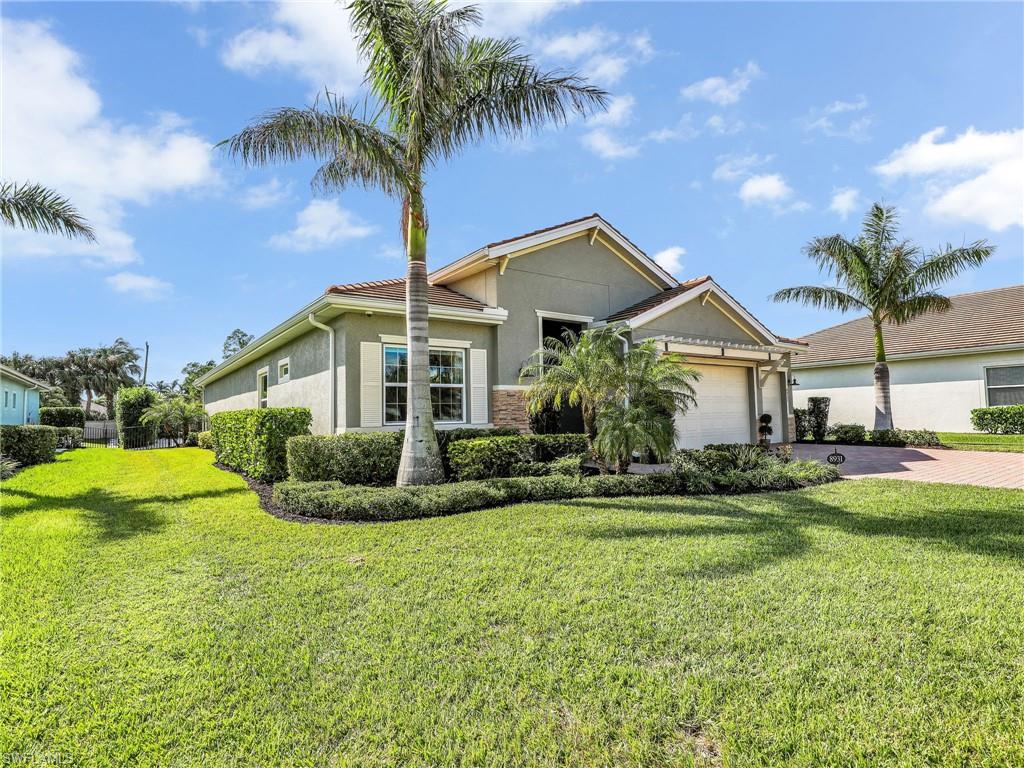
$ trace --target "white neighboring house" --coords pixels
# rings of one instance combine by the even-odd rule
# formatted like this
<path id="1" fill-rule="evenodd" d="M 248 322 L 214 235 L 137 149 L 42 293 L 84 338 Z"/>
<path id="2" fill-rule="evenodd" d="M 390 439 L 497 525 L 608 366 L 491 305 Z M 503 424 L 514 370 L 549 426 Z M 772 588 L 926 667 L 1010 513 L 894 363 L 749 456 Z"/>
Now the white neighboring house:
<path id="1" fill-rule="evenodd" d="M 952 307 L 947 313 L 928 313 L 904 325 L 884 328 L 887 358 L 890 369 L 894 427 L 959 432 L 973 431 L 969 416 L 973 408 L 1024 403 L 1024 285 L 1020 285 L 952 296 Z M 792 367 L 797 381 L 793 388 L 794 407 L 805 408 L 808 396 L 830 396 L 829 423 L 861 423 L 872 429 L 874 421 L 873 373 L 874 358 L 873 333 L 869 318 L 863 317 L 803 337 L 810 347 L 793 355 Z"/>

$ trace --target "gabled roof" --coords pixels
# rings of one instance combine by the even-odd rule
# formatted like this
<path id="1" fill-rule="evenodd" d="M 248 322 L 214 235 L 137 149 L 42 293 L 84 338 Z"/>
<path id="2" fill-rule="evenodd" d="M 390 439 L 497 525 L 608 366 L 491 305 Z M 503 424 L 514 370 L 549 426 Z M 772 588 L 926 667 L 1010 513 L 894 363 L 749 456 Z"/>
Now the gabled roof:
<path id="1" fill-rule="evenodd" d="M 595 213 L 587 216 L 575 219 L 502 240 L 492 242 L 461 258 L 429 274 L 429 281 L 434 284 L 441 284 L 467 276 L 526 251 L 589 232 L 595 237 L 602 236 L 622 258 L 628 261 L 659 288 L 670 288 L 678 285 L 676 279 L 602 217 Z"/>
<path id="2" fill-rule="evenodd" d="M 405 278 L 392 279 L 330 286 L 325 292 L 326 294 L 341 295 L 383 300 L 405 301 Z M 453 307 L 467 309 L 484 309 L 486 305 L 470 297 L 444 286 L 428 285 L 428 303 L 432 305 Z"/>
<path id="3" fill-rule="evenodd" d="M 605 318 L 605 322 L 616 322 L 631 319 L 695 288 L 712 279 L 710 275 L 706 275 L 686 281 L 674 287 L 652 295 L 636 303 L 614 313 Z"/>
<path id="4" fill-rule="evenodd" d="M 951 296 L 952 308 L 946 313 L 927 313 L 903 325 L 886 324 L 883 329 L 887 356 L 918 355 L 991 347 L 1024 348 L 1024 284 Z M 793 362 L 797 366 L 843 362 L 869 361 L 874 359 L 873 328 L 869 317 L 862 317 L 804 336 L 810 347 Z"/>
<path id="5" fill-rule="evenodd" d="M 0 373 L 3 377 L 20 383 L 28 387 L 34 387 L 44 391 L 49 391 L 57 388 L 52 385 L 37 380 L 24 374 L 19 371 L 4 364 L 0 364 Z"/>

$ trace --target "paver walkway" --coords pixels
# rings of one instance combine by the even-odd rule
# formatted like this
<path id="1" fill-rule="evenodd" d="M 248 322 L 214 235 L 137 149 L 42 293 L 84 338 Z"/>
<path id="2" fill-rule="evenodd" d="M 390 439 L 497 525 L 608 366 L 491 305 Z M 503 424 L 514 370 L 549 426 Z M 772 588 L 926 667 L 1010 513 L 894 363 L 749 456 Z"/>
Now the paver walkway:
<path id="1" fill-rule="evenodd" d="M 822 460 L 836 449 L 846 457 L 846 462 L 839 467 L 843 476 L 853 478 L 870 477 L 1008 488 L 1024 488 L 1024 454 L 1016 453 L 964 451 L 942 449 L 815 445 L 794 445 L 795 457 Z"/>

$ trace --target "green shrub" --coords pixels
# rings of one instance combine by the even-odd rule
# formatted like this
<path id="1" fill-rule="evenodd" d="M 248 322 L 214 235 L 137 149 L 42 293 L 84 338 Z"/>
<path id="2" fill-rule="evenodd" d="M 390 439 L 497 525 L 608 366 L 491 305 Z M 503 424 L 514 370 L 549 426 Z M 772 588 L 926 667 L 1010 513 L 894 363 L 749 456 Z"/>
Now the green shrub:
<path id="1" fill-rule="evenodd" d="M 212 432 L 207 430 L 196 433 L 197 445 L 200 448 L 212 450 L 214 449 L 213 437 Z"/>
<path id="2" fill-rule="evenodd" d="M 745 443 L 732 443 L 728 444 L 711 444 L 704 447 L 708 450 L 727 455 L 729 460 L 725 466 L 729 469 L 737 469 L 741 471 L 748 471 L 764 465 L 771 461 L 772 457 L 764 446 Z"/>
<path id="3" fill-rule="evenodd" d="M 0 430 L 0 454 L 24 466 L 54 461 L 58 442 L 58 428 L 44 425 L 1 425 Z"/>
<path id="4" fill-rule="evenodd" d="M 531 435 L 525 436 L 534 446 L 536 461 L 547 462 L 573 455 L 586 454 L 588 450 L 586 435 L 573 433 L 547 434 Z"/>
<path id="5" fill-rule="evenodd" d="M 124 446 L 130 444 L 135 447 L 142 447 L 156 442 L 157 424 L 144 425 L 141 420 L 146 410 L 154 405 L 158 399 L 158 395 L 147 387 L 125 387 L 118 390 L 115 396 L 114 411 L 119 445 Z"/>
<path id="6" fill-rule="evenodd" d="M 17 472 L 21 465 L 16 461 L 0 454 L 0 480 L 5 480 L 10 478 Z"/>
<path id="7" fill-rule="evenodd" d="M 828 428 L 828 417 L 830 402 L 830 397 L 808 397 L 808 414 L 809 428 L 815 442 L 823 442 L 827 434 Z"/>
<path id="8" fill-rule="evenodd" d="M 971 414 L 971 423 L 978 431 L 995 434 L 1024 434 L 1024 404 L 999 406 L 972 409 Z"/>
<path id="9" fill-rule="evenodd" d="M 274 481 L 282 479 L 287 475 L 286 443 L 289 437 L 308 434 L 312 419 L 310 410 L 306 408 L 260 408 L 215 413 L 211 418 L 211 430 L 218 460 L 223 464 L 252 478 L 263 481 Z"/>
<path id="10" fill-rule="evenodd" d="M 84 429 L 85 423 L 85 412 L 82 407 L 40 407 L 39 412 L 40 424 L 57 427 L 76 427 Z"/>
<path id="11" fill-rule="evenodd" d="M 935 431 L 920 429 L 912 430 L 898 430 L 907 446 L 918 447 L 937 447 L 943 445 Z"/>
<path id="12" fill-rule="evenodd" d="M 869 438 L 872 443 L 883 446 L 902 447 L 906 447 L 906 442 L 901 430 L 895 429 L 884 429 L 882 430 L 874 430 L 869 433 Z"/>
<path id="13" fill-rule="evenodd" d="M 532 461 L 528 462 L 522 462 L 513 464 L 510 468 L 508 477 L 536 477 L 551 475 L 550 464 L 542 462 Z"/>
<path id="14" fill-rule="evenodd" d="M 785 464 L 792 460 L 793 452 L 793 448 L 792 444 L 777 444 L 769 447 L 769 452 Z"/>
<path id="15" fill-rule="evenodd" d="M 865 441 L 867 431 L 865 426 L 860 424 L 848 424 L 838 423 L 830 426 L 828 430 L 828 436 L 833 438 L 837 443 L 852 444 L 859 444 Z"/>
<path id="16" fill-rule="evenodd" d="M 678 492 L 706 494 L 715 492 L 738 493 L 753 491 L 793 489 L 836 480 L 839 476 L 838 469 L 815 461 L 792 461 L 773 452 L 759 449 L 757 453 L 746 450 L 752 447 L 744 444 L 726 444 L 699 451 L 678 451 L 672 458 L 671 473 L 676 480 Z"/>
<path id="17" fill-rule="evenodd" d="M 451 443 L 448 448 L 448 455 L 452 476 L 459 480 L 477 480 L 511 476 L 512 466 L 534 461 L 535 449 L 528 436 L 512 436 L 470 439 Z"/>
<path id="18" fill-rule="evenodd" d="M 84 436 L 84 428 L 68 426 L 54 427 L 57 431 L 58 448 L 71 449 L 81 448 Z"/>
<path id="19" fill-rule="evenodd" d="M 586 454 L 580 453 L 581 454 L 568 455 L 553 460 L 546 464 L 548 468 L 548 474 L 556 475 L 579 476 L 583 475 L 583 469 L 582 465 L 586 458 Z"/>
<path id="20" fill-rule="evenodd" d="M 293 437 L 287 441 L 287 457 L 288 475 L 292 480 L 303 481 L 335 480 L 354 485 L 393 485 L 396 481 L 401 455 L 403 434 L 396 432 L 372 432 L 368 433 L 349 433 L 338 435 L 309 435 Z"/>
<path id="21" fill-rule="evenodd" d="M 808 409 L 793 408 L 794 424 L 794 441 L 798 441 L 805 440 L 810 432 L 810 421 Z"/>

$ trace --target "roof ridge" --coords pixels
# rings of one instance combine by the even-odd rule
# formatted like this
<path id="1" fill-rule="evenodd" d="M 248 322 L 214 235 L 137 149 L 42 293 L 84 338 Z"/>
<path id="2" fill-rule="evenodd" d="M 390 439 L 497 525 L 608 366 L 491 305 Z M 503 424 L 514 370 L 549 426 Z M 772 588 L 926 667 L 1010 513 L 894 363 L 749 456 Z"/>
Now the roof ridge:
<path id="1" fill-rule="evenodd" d="M 1011 285 L 965 292 L 948 296 L 948 298 L 953 299 L 963 296 L 967 296 L 1006 290 L 1017 289 L 1024 289 L 1024 284 L 1014 284 Z"/>

